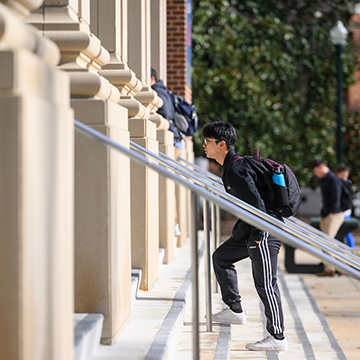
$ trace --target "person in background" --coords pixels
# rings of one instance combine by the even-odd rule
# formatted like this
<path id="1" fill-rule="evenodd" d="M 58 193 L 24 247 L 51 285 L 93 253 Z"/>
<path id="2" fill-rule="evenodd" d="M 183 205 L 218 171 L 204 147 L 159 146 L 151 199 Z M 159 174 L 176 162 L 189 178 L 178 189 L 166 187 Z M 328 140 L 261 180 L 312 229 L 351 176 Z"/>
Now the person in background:
<path id="1" fill-rule="evenodd" d="M 311 169 L 314 175 L 320 179 L 321 184 L 322 206 L 321 211 L 320 230 L 334 239 L 344 221 L 344 213 L 341 208 L 341 199 L 342 185 L 340 180 L 330 169 L 325 161 L 321 159 L 315 159 L 311 165 Z M 335 274 L 335 268 L 328 264 L 324 264 L 324 271 L 315 275 L 320 276 L 329 276 L 333 277 Z"/>
<path id="2" fill-rule="evenodd" d="M 161 115 L 168 120 L 170 125 L 169 130 L 174 133 L 174 144 L 176 148 L 175 150 L 175 154 L 176 160 L 180 154 L 183 145 L 182 141 L 185 137 L 178 128 L 174 125 L 175 112 L 175 108 L 171 99 L 169 96 L 167 87 L 164 84 L 162 80 L 158 80 L 157 76 L 157 72 L 151 67 L 151 88 L 156 91 L 158 95 L 163 101 L 162 107 L 157 110 L 157 113 Z"/>
<path id="3" fill-rule="evenodd" d="M 175 112 L 175 108 L 171 99 L 169 96 L 168 91 L 162 80 L 157 80 L 157 72 L 151 67 L 151 86 L 153 90 L 157 92 L 158 96 L 164 101 L 162 107 L 157 110 L 157 114 L 158 113 L 168 120 L 169 124 L 169 131 L 173 132 L 174 136 L 175 155 L 175 159 L 179 158 L 183 146 L 182 141 L 185 138 L 177 128 L 174 123 Z M 180 226 L 178 222 L 178 215 L 176 199 L 175 200 L 175 225 L 174 229 L 175 237 L 180 237 L 181 233 Z"/>
<path id="4" fill-rule="evenodd" d="M 213 254 L 213 263 L 215 274 L 221 290 L 223 302 L 227 305 L 224 309 L 218 313 L 214 314 L 212 318 L 214 322 L 230 324 L 246 324 L 246 315 L 242 308 L 241 297 L 239 293 L 237 273 L 234 264 L 246 258 L 251 258 L 252 273 L 255 287 L 262 302 L 267 320 L 266 328 L 270 335 L 259 341 L 247 344 L 245 348 L 255 351 L 279 351 L 286 350 L 288 346 L 288 340 L 284 335 L 284 322 L 280 292 L 277 282 L 277 265 L 279 250 L 283 242 L 268 233 L 254 227 L 239 219 L 232 230 L 232 236 L 218 247 Z M 271 215 L 282 221 L 279 215 L 273 214 L 266 209 L 262 187 L 255 173 L 243 159 L 234 161 L 236 154 L 234 149 L 237 138 L 235 128 L 228 122 L 216 121 L 205 125 L 202 130 L 204 141 L 203 147 L 207 158 L 216 160 L 222 167 L 222 178 L 226 192 Z"/>
<path id="5" fill-rule="evenodd" d="M 342 191 L 346 193 L 346 197 L 342 197 L 342 204 L 344 199 L 344 204 L 346 209 L 344 213 L 344 219 L 351 219 L 352 207 L 352 203 L 353 193 L 352 184 L 350 180 L 348 179 L 349 175 L 349 169 L 344 163 L 340 163 L 335 166 L 334 171 L 335 175 L 342 181 L 343 189 Z M 345 237 L 346 239 L 347 245 L 351 247 L 355 247 L 355 242 L 353 236 L 350 231 Z M 344 211 L 344 206 L 343 209 Z"/>

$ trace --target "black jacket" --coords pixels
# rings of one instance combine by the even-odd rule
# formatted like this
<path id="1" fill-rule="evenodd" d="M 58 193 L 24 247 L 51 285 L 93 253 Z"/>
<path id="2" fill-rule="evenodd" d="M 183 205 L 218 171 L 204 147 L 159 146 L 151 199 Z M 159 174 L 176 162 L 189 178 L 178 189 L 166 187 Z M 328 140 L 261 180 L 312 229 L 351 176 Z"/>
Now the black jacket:
<path id="1" fill-rule="evenodd" d="M 223 173 L 222 178 L 226 192 L 255 207 L 262 211 L 266 212 L 266 207 L 262 194 L 263 192 L 261 184 L 258 180 L 256 174 L 248 164 L 242 159 L 232 162 L 229 167 L 229 163 L 233 157 L 237 155 L 234 150 L 230 150 L 226 156 L 222 167 Z M 256 241 L 260 241 L 264 232 L 252 226 L 251 227 L 251 234 Z M 236 237 L 236 229 L 242 221 L 240 220 L 235 224 L 232 235 Z"/>
<path id="2" fill-rule="evenodd" d="M 162 80 L 158 80 L 155 84 L 151 86 L 153 90 L 155 90 L 160 98 L 163 100 L 163 104 L 161 108 L 159 108 L 157 112 L 161 115 L 168 120 L 174 120 L 175 114 L 175 108 L 173 103 L 168 93 L 168 90 L 165 85 L 164 85 Z"/>
<path id="3" fill-rule="evenodd" d="M 175 113 L 175 108 L 173 103 L 169 95 L 168 90 L 161 79 L 155 83 L 155 84 L 151 86 L 153 90 L 157 92 L 158 96 L 163 100 L 163 104 L 161 108 L 159 108 L 157 112 L 169 121 L 170 125 L 169 130 L 174 133 L 174 142 L 180 142 L 182 139 L 181 135 L 174 123 Z"/>
<path id="4" fill-rule="evenodd" d="M 342 184 L 340 179 L 330 170 L 321 180 L 321 186 L 322 202 L 321 217 L 325 217 L 332 213 L 337 213 L 342 212 L 341 205 L 341 200 Z"/>

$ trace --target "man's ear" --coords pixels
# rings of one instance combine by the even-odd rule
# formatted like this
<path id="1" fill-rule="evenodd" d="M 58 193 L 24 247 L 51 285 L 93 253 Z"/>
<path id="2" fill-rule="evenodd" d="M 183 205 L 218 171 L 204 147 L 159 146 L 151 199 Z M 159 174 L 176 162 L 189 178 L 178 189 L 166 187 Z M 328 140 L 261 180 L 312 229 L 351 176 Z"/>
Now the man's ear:
<path id="1" fill-rule="evenodd" d="M 225 141 L 223 140 L 221 140 L 220 145 L 220 149 L 224 149 L 227 150 L 227 145 Z"/>

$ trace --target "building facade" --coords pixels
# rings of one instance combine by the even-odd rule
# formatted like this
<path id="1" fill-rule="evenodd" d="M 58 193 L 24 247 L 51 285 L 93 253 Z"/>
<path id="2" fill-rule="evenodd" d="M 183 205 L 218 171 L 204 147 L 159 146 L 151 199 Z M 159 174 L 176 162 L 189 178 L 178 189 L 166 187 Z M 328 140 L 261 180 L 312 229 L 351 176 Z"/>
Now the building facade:
<path id="1" fill-rule="evenodd" d="M 152 170 L 131 162 L 127 157 L 107 148 L 75 132 L 73 118 L 78 120 L 129 149 L 131 141 L 155 153 L 161 152 L 175 158 L 173 135 L 168 129 L 168 122 L 155 112 L 163 103 L 150 86 L 150 70 L 153 66 L 173 91 L 191 101 L 191 84 L 189 80 L 189 22 L 189 1 L 157 0 L 0 0 L 0 106 L 1 110 L 0 121 L 0 222 L 2 231 L 0 242 L 0 359 L 72 359 L 74 349 L 73 313 L 101 313 L 104 317 L 102 344 L 113 344 L 126 325 L 131 314 L 131 269 L 140 269 L 142 273 L 141 289 L 149 290 L 158 280 L 159 248 L 165 249 L 164 262 L 170 262 L 174 255 L 174 221 L 179 221 L 182 235 L 176 246 L 182 246 L 188 234 L 188 193 Z M 181 156 L 193 161 L 192 142 L 189 138 L 184 144 Z"/>

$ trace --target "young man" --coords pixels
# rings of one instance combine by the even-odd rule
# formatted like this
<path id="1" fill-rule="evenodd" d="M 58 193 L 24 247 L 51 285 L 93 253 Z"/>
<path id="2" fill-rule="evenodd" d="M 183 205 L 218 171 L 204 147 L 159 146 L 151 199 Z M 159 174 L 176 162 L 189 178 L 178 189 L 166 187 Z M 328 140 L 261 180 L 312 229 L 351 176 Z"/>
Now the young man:
<path id="1" fill-rule="evenodd" d="M 233 264 L 250 256 L 252 266 L 252 270 L 255 287 L 264 306 L 267 320 L 267 329 L 270 335 L 262 340 L 255 343 L 250 343 L 245 346 L 251 350 L 268 350 L 279 351 L 287 349 L 288 341 L 284 334 L 283 314 L 280 294 L 277 282 L 277 260 L 281 241 L 265 232 L 247 224 L 239 219 L 232 230 L 232 236 L 215 250 L 213 257 L 214 271 L 221 290 L 223 302 L 228 306 L 219 313 L 213 315 L 213 322 L 232 324 L 246 324 L 246 316 L 242 308 L 238 285 L 237 272 Z M 242 159 L 231 161 L 236 154 L 234 148 L 237 139 L 234 127 L 229 123 L 219 121 L 210 123 L 204 126 L 202 133 L 204 137 L 204 148 L 206 156 L 216 160 L 222 167 L 222 179 L 227 192 L 246 202 L 262 211 L 270 213 L 267 209 L 263 199 L 262 186 L 258 181 L 256 175 L 246 161 Z M 275 213 L 270 214 L 281 220 Z"/>
<path id="2" fill-rule="evenodd" d="M 349 178 L 350 173 L 348 167 L 344 163 L 340 163 L 335 166 L 334 171 L 335 175 L 339 178 L 342 184 L 341 206 L 343 210 L 346 208 L 347 210 L 344 211 L 344 217 L 346 219 L 350 219 L 351 217 L 353 204 L 352 204 L 354 193 L 351 182 Z M 353 236 L 351 232 L 345 235 L 347 245 L 351 247 L 355 247 L 355 242 Z M 343 197 L 343 193 L 347 194 Z"/>
<path id="3" fill-rule="evenodd" d="M 157 72 L 151 67 L 151 88 L 156 91 L 158 95 L 163 101 L 162 107 L 157 110 L 157 114 L 158 113 L 168 120 L 169 124 L 169 131 L 173 132 L 174 136 L 174 142 L 175 148 L 176 158 L 179 156 L 183 146 L 182 141 L 185 137 L 177 127 L 174 123 L 175 115 L 175 108 L 168 92 L 167 88 L 164 84 L 162 80 L 158 80 L 157 76 Z"/>
<path id="4" fill-rule="evenodd" d="M 344 220 L 344 213 L 341 208 L 341 199 L 342 185 L 340 180 L 329 168 L 324 160 L 320 159 L 315 159 L 311 165 L 311 169 L 314 175 L 320 179 L 321 184 L 322 206 L 321 211 L 320 230 L 326 234 L 334 238 L 341 226 Z M 328 276 L 333 277 L 335 274 L 335 268 L 328 264 L 324 264 L 324 271 L 316 275 L 319 276 Z"/>

